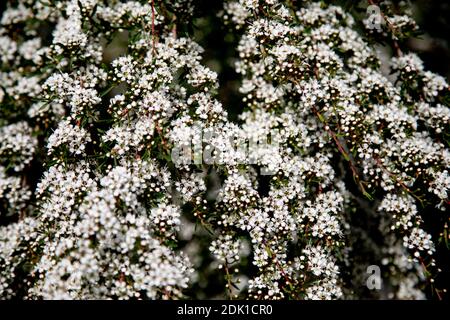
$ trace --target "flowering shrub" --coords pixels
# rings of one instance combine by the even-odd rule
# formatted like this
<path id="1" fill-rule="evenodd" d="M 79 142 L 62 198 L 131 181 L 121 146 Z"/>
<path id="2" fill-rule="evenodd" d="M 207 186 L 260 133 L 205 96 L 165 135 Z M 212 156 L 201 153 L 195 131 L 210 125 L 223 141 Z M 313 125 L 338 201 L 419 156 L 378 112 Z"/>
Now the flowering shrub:
<path id="1" fill-rule="evenodd" d="M 187 27 L 193 20 L 196 1 L 108 1 L 86 0 L 46 1 L 10 1 L 2 15 L 0 31 L 1 77 L 0 96 L 0 296 L 5 298 L 48 299 L 161 299 L 222 297 L 260 299 L 328 299 L 375 298 L 419 299 L 443 295 L 447 288 L 434 285 L 445 265 L 437 253 L 445 250 L 448 242 L 448 217 L 450 93 L 445 78 L 427 71 L 416 54 L 402 50 L 402 43 L 419 29 L 407 13 L 393 6 L 381 6 L 379 27 L 336 5 L 306 1 L 250 0 L 226 1 L 219 16 L 238 40 L 235 69 L 242 79 L 239 89 L 245 109 L 234 122 L 218 99 L 218 75 L 202 63 L 203 50 Z M 377 265 L 383 286 L 371 292 L 366 267 Z M 373 43 L 384 43 L 393 48 L 393 57 L 381 58 Z M 109 48 L 125 38 L 125 51 L 113 57 Z"/>

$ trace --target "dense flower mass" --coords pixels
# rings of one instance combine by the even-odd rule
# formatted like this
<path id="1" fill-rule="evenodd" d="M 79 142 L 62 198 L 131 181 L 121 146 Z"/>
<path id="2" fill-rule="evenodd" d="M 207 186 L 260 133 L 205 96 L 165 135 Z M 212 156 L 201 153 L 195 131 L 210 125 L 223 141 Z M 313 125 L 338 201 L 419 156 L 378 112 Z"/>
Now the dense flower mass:
<path id="1" fill-rule="evenodd" d="M 382 23 L 375 28 L 371 19 L 357 20 L 359 16 L 336 5 L 310 1 L 248 0 L 225 1 L 219 16 L 237 40 L 234 68 L 239 76 L 243 110 L 234 122 L 216 95 L 220 89 L 218 74 L 203 64 L 203 50 L 186 26 L 194 20 L 196 0 L 162 1 L 68 0 L 55 2 L 9 1 L 0 21 L 0 297 L 32 299 L 162 299 L 230 297 L 257 299 L 339 299 L 372 298 L 420 299 L 443 295 L 447 289 L 433 285 L 445 266 L 437 254 L 448 244 L 448 224 L 450 89 L 444 77 L 427 71 L 418 55 L 401 49 L 402 41 L 419 29 L 408 12 L 382 5 Z M 372 291 L 366 283 L 368 267 L 376 265 L 384 288 Z M 393 47 L 393 57 L 382 57 L 371 44 L 378 41 Z M 111 53 L 112 43 L 125 42 L 122 53 Z M 211 282 L 218 288 L 203 291 Z"/>

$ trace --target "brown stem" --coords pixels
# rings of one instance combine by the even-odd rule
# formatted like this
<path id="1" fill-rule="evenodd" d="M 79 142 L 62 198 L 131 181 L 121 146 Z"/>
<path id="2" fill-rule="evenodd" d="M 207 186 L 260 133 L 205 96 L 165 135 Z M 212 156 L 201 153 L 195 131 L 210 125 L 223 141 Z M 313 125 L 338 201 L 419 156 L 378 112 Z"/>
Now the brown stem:
<path id="1" fill-rule="evenodd" d="M 172 33 L 175 39 L 177 37 L 177 33 L 176 16 L 173 16 L 173 20 L 172 23 L 173 21 Z"/>
<path id="2" fill-rule="evenodd" d="M 233 300 L 232 296 L 232 292 L 231 285 L 232 287 L 231 280 L 231 276 L 229 272 L 227 259 L 225 257 L 225 262 L 224 267 L 226 274 L 228 290 L 229 298 L 231 300 Z"/>
<path id="3" fill-rule="evenodd" d="M 263 244 L 265 245 L 266 249 L 270 254 L 270 257 L 275 264 L 278 269 L 285 280 L 286 284 L 292 284 L 296 285 L 297 283 L 297 281 L 295 281 L 288 276 L 285 272 L 283 268 L 276 257 L 276 256 L 272 251 L 265 241 L 263 239 Z M 283 284 L 282 287 L 283 288 L 284 288 Z"/>
<path id="4" fill-rule="evenodd" d="M 152 22 L 151 20 L 152 26 L 151 24 L 152 32 L 152 50 L 154 55 L 156 51 L 155 50 L 155 7 L 154 0 L 152 0 L 151 4 L 152 10 Z"/>
<path id="5" fill-rule="evenodd" d="M 414 197 L 421 202 L 423 201 L 411 191 L 404 183 L 404 182 L 397 178 L 397 176 L 393 173 L 388 170 L 382 163 L 380 158 L 378 156 L 374 156 L 374 160 L 375 159 L 378 166 L 390 176 L 394 179 L 396 183 L 397 183 L 401 186 L 409 193 Z"/>
<path id="6" fill-rule="evenodd" d="M 344 157 L 344 158 L 348 160 L 350 168 L 352 172 L 353 177 L 363 193 L 367 193 L 359 177 L 358 171 L 350 155 L 345 151 L 344 147 L 339 140 L 336 134 L 330 128 L 328 124 L 325 120 L 321 121 L 325 124 L 325 129 L 328 133 L 333 139 L 337 147 L 340 152 Z M 312 108 L 314 113 L 316 114 L 319 119 L 323 119 L 323 116 L 321 116 L 317 109 L 313 106 Z"/>

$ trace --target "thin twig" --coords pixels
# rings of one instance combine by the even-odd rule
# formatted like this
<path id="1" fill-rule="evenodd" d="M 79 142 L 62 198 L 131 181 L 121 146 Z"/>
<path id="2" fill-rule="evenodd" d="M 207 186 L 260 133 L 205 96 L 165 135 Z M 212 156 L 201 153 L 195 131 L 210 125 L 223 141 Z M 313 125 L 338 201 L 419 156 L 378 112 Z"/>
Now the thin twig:
<path id="1" fill-rule="evenodd" d="M 325 129 L 327 132 L 333 139 L 337 147 L 340 152 L 348 162 L 354 178 L 356 183 L 357 183 L 361 190 L 365 195 L 368 195 L 367 191 L 365 190 L 364 186 L 360 180 L 358 170 L 355 165 L 350 154 L 346 152 L 343 145 L 342 144 L 339 140 L 335 132 L 331 130 L 331 129 L 328 124 L 325 120 L 320 114 L 317 109 L 313 106 L 312 108 L 314 113 L 316 114 L 319 119 L 320 120 L 324 123 L 325 127 Z"/>
<path id="2" fill-rule="evenodd" d="M 401 57 L 403 54 L 398 43 L 395 39 L 391 39 L 395 50 L 396 56 Z M 386 23 L 392 34 L 394 34 L 395 27 L 391 24 L 382 11 L 380 9 L 380 13 L 382 17 Z M 371 5 L 376 5 L 374 1 L 372 0 L 368 0 L 368 3 Z"/>
<path id="3" fill-rule="evenodd" d="M 409 193 L 418 200 L 422 203 L 422 199 L 421 199 L 413 193 L 413 191 L 408 188 L 404 183 L 404 182 L 397 178 L 397 176 L 393 173 L 388 170 L 382 163 L 380 158 L 378 156 L 374 156 L 374 160 L 375 159 L 378 166 L 390 176 L 394 179 L 396 183 L 397 183 L 401 186 Z"/>

